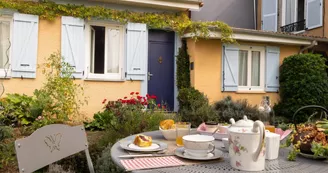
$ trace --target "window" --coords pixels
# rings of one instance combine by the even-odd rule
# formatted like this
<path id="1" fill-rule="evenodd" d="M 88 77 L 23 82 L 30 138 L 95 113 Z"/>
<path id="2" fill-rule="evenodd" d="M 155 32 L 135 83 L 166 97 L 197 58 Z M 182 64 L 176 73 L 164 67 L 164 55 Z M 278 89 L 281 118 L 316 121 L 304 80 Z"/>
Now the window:
<path id="1" fill-rule="evenodd" d="M 264 63 L 265 65 L 264 58 L 264 48 L 258 47 L 241 46 L 239 51 L 239 55 L 238 74 L 239 77 L 238 82 L 238 90 L 259 91 L 263 91 L 264 89 Z"/>
<path id="2" fill-rule="evenodd" d="M 89 25 L 90 39 L 90 54 L 88 74 L 88 78 L 101 79 L 118 80 L 122 79 L 123 67 L 123 27 L 124 26 L 93 23 Z"/>
<path id="3" fill-rule="evenodd" d="M 9 70 L 8 69 L 10 65 L 10 56 L 11 42 L 10 37 L 11 23 L 11 19 L 4 18 L 0 18 L 0 77 L 4 77 L 9 75 L 8 74 Z"/>

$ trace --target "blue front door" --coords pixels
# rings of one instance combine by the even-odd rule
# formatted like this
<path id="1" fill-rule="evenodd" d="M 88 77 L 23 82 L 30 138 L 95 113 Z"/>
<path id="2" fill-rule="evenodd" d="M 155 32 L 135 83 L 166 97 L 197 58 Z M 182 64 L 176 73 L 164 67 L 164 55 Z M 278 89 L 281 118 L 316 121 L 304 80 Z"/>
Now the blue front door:
<path id="1" fill-rule="evenodd" d="M 149 40 L 148 71 L 148 94 L 157 96 L 157 104 L 165 104 L 167 109 L 172 111 L 174 108 L 174 36 L 174 32 L 170 32 L 158 30 L 149 30 Z"/>

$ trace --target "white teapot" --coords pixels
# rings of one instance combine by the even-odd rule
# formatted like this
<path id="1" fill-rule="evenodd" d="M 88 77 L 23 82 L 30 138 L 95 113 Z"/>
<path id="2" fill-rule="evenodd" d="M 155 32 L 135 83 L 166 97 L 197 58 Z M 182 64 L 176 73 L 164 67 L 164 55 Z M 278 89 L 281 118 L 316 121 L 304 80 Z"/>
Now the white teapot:
<path id="1" fill-rule="evenodd" d="M 233 168 L 245 171 L 259 171 L 264 170 L 265 166 L 265 146 L 264 142 L 265 136 L 265 128 L 264 124 L 260 121 L 256 121 L 248 120 L 246 116 L 241 120 L 235 123 L 234 119 L 229 119 L 232 125 L 229 129 L 229 149 L 230 163 Z"/>

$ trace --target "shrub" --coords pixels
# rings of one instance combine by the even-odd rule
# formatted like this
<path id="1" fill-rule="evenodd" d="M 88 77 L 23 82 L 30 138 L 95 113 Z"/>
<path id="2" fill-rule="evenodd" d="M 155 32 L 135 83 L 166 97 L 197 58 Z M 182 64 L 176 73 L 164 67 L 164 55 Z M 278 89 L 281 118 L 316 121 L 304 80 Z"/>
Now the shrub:
<path id="1" fill-rule="evenodd" d="M 111 158 L 111 145 L 108 145 L 103 151 L 100 158 L 97 160 L 96 164 L 95 169 L 97 173 L 121 173 L 125 172 L 124 170 L 120 168 L 116 165 L 113 162 Z"/>
<path id="2" fill-rule="evenodd" d="M 33 98 L 29 96 L 25 95 L 15 94 L 8 94 L 6 98 L 1 100 L 0 103 L 0 123 L 7 125 L 14 126 L 24 125 L 28 125 L 32 123 L 38 115 L 33 111 L 31 111 L 31 109 L 33 102 Z"/>
<path id="3" fill-rule="evenodd" d="M 261 115 L 261 114 L 258 110 L 257 106 L 251 106 L 246 99 L 242 100 L 233 101 L 231 97 L 229 96 L 222 100 L 215 103 L 214 104 L 214 108 L 221 121 L 228 122 L 230 118 L 234 118 L 236 121 L 243 118 L 244 115 L 247 115 L 248 119 L 256 120 L 260 119 Z"/>
<path id="4" fill-rule="evenodd" d="M 178 100 L 179 102 L 179 115 L 181 116 L 181 120 L 191 122 L 191 123 L 193 127 L 197 127 L 199 125 L 203 122 L 210 121 L 216 121 L 219 119 L 218 118 L 213 110 L 213 109 L 209 104 L 209 102 L 206 96 L 199 91 L 193 88 L 184 88 L 179 90 Z"/>
<path id="5" fill-rule="evenodd" d="M 35 90 L 34 94 L 39 105 L 43 107 L 42 115 L 49 118 L 53 118 L 61 120 L 69 120 L 69 118 L 73 118 L 74 116 L 78 115 L 79 108 L 86 102 L 86 98 L 84 96 L 83 88 L 81 85 L 74 83 L 74 80 L 72 76 L 74 69 L 67 63 L 63 61 L 64 58 L 58 53 L 52 53 L 47 59 L 46 57 L 46 62 L 43 66 L 42 72 L 46 77 L 46 81 L 40 90 Z"/>
<path id="6" fill-rule="evenodd" d="M 7 126 L 0 126 L 0 169 L 2 169 L 7 166 L 13 164 L 13 163 L 15 160 L 14 143 L 12 139 L 11 139 L 13 135 L 13 130 L 11 127 Z"/>
<path id="7" fill-rule="evenodd" d="M 130 92 L 130 98 L 126 97 L 115 102 L 108 102 L 105 105 L 106 101 L 105 99 L 103 102 L 105 104 L 103 112 L 99 112 L 94 115 L 94 120 L 89 123 L 85 123 L 85 128 L 92 130 L 111 130 L 112 135 L 116 132 L 118 137 L 115 139 L 125 137 L 129 135 L 144 132 L 144 131 L 157 130 L 159 126 L 160 121 L 164 119 L 168 118 L 168 116 L 160 105 L 156 105 L 156 96 L 151 96 L 141 97 L 138 93 Z"/>
<path id="8" fill-rule="evenodd" d="M 288 57 L 284 60 L 280 70 L 280 102 L 274 106 L 275 113 L 280 116 L 283 116 L 292 121 L 292 117 L 295 111 L 301 107 L 307 105 L 319 105 L 327 107 L 328 103 L 328 79 L 326 71 L 327 67 L 325 64 L 325 59 L 319 55 L 311 54 L 301 54 Z M 297 120 L 299 122 L 307 120 L 307 113 L 303 113 L 298 115 Z"/>
<path id="9" fill-rule="evenodd" d="M 190 83 L 190 67 L 189 55 L 187 51 L 187 46 L 185 41 L 184 40 L 180 49 L 179 47 L 179 51 L 177 57 L 177 87 L 179 90 L 183 88 L 189 88 L 191 84 Z"/>

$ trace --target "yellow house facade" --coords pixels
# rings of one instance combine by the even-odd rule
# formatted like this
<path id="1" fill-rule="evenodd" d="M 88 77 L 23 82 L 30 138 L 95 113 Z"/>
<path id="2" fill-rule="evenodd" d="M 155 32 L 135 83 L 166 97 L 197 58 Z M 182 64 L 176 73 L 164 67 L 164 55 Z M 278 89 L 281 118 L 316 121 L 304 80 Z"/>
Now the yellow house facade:
<path id="1" fill-rule="evenodd" d="M 171 54 L 163 55 L 163 58 L 170 59 L 170 63 L 172 78 L 170 99 L 172 100 L 171 109 L 177 109 L 175 79 L 174 72 L 175 56 L 179 47 L 180 38 L 176 33 L 172 32 L 168 33 L 169 38 L 165 35 L 166 31 L 148 29 L 146 24 L 136 23 L 123 24 L 107 20 L 98 20 L 96 19 L 86 20 L 69 16 L 64 16 L 58 17 L 51 21 L 39 18 L 39 16 L 19 13 L 14 10 L 8 9 L 0 9 L 0 36 L 1 42 L 0 47 L 1 51 L 0 56 L 0 77 L 4 90 L 3 97 L 10 93 L 17 93 L 21 94 L 32 95 L 35 89 L 40 89 L 45 81 L 45 77 L 42 73 L 41 65 L 45 63 L 45 58 L 50 56 L 51 54 L 60 52 L 67 62 L 73 67 L 75 71 L 73 75 L 76 83 L 81 84 L 84 88 L 84 94 L 87 99 L 88 104 L 81 107 L 81 114 L 90 117 L 103 108 L 102 100 L 115 101 L 126 96 L 129 96 L 130 92 L 138 92 L 143 96 L 150 92 L 152 86 L 148 85 L 147 73 L 151 67 L 148 62 L 152 60 L 150 57 L 158 59 L 158 55 L 149 56 L 148 45 L 154 45 L 163 42 L 156 49 L 170 50 Z M 140 1 L 136 3 L 133 1 L 108 1 L 104 2 L 94 1 L 89 1 L 85 2 L 68 0 L 67 3 L 74 3 L 78 5 L 93 6 L 98 5 L 120 10 L 128 10 L 142 12 L 174 12 L 185 11 L 191 9 L 199 9 L 201 5 L 198 1 L 185 1 L 181 2 L 171 1 L 157 1 L 156 3 L 148 1 Z M 159 78 L 159 76 L 153 75 L 152 79 Z"/>
<path id="2" fill-rule="evenodd" d="M 188 49 L 190 56 L 190 61 L 193 67 L 191 70 L 191 80 L 192 86 L 204 93 L 209 99 L 211 103 L 221 100 L 227 96 L 231 96 L 233 100 L 242 99 L 247 99 L 250 104 L 255 105 L 260 104 L 264 96 L 269 96 L 272 106 L 279 101 L 279 67 L 285 58 L 291 55 L 299 54 L 306 50 L 306 47 L 310 45 L 315 38 L 311 37 L 298 36 L 286 34 L 234 28 L 234 37 L 238 43 L 233 45 L 225 44 L 220 41 L 220 31 L 212 31 L 210 38 L 206 39 L 201 39 L 197 41 L 190 39 L 191 35 L 186 34 Z"/>

